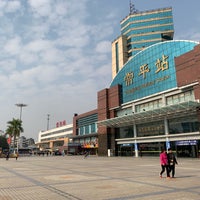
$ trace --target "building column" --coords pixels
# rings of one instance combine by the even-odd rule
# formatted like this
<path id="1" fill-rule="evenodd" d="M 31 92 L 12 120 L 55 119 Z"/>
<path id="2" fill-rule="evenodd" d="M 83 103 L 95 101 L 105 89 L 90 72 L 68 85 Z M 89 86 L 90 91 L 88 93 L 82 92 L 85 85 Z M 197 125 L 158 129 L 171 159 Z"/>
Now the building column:
<path id="1" fill-rule="evenodd" d="M 134 142 L 135 152 L 135 157 L 138 157 L 138 146 L 136 138 Z M 137 136 L 136 124 L 133 125 L 134 133 L 134 138 L 138 137 Z"/>
<path id="2" fill-rule="evenodd" d="M 166 138 L 166 149 L 169 149 L 171 145 L 170 146 L 169 136 L 168 138 L 169 132 L 169 130 L 168 121 L 166 117 L 164 119 L 164 127 Z"/>
<path id="3" fill-rule="evenodd" d="M 138 157 L 139 153 L 138 155 L 138 144 L 136 139 L 134 141 L 135 155 L 135 157 Z M 136 124 L 133 125 L 134 134 L 134 138 L 138 138 L 137 137 L 137 133 Z M 132 107 L 132 112 L 134 116 L 135 110 L 135 105 L 133 102 Z"/>
<path id="4" fill-rule="evenodd" d="M 169 147 L 170 149 L 170 143 L 168 135 L 169 135 L 169 130 L 168 121 L 166 117 L 164 117 L 164 129 L 166 137 L 166 149 L 167 151 Z M 167 104 L 165 95 L 163 95 L 162 98 L 162 102 L 165 107 Z"/>
<path id="5" fill-rule="evenodd" d="M 53 141 L 50 141 L 49 147 L 52 151 L 53 149 Z"/>

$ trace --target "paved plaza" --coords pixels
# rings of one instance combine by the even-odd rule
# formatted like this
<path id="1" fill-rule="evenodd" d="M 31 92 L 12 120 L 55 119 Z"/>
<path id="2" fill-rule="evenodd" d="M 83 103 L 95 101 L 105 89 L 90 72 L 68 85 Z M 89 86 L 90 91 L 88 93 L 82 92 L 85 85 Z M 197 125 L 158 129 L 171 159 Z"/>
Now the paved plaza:
<path id="1" fill-rule="evenodd" d="M 171 199 L 182 200 L 200 200 L 200 159 L 178 159 L 179 164 L 176 168 L 176 179 L 159 178 L 160 169 L 159 158 L 153 157 L 144 157 L 140 158 L 128 157 L 102 157 L 90 156 L 85 159 L 81 156 L 35 156 L 33 157 L 20 157 L 17 161 L 13 158 L 6 161 L 6 159 L 0 159 L 0 200 L 63 200 L 67 199 L 74 200 L 157 200 L 167 200 Z"/>

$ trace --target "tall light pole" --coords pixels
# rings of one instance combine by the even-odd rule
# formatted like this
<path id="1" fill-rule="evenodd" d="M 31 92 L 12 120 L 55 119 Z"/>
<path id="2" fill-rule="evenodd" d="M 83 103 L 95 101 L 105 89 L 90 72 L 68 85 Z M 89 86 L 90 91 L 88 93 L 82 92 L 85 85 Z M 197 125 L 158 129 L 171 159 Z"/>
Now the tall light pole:
<path id="1" fill-rule="evenodd" d="M 20 107 L 20 118 L 19 118 L 21 121 L 22 117 L 22 108 L 27 106 L 28 105 L 21 103 L 17 103 L 19 104 L 14 104 L 19 107 Z"/>
<path id="2" fill-rule="evenodd" d="M 21 122 L 22 120 L 21 121 L 22 117 L 22 108 L 27 106 L 27 105 L 22 103 L 19 103 L 15 104 L 15 105 L 20 108 L 20 118 L 19 118 Z M 18 146 L 19 140 L 18 142 L 19 138 L 18 136 L 17 143 L 17 153 L 18 151 Z"/>
<path id="3" fill-rule="evenodd" d="M 49 130 L 49 121 L 50 117 L 49 119 L 50 115 L 51 114 L 47 114 L 47 130 Z"/>

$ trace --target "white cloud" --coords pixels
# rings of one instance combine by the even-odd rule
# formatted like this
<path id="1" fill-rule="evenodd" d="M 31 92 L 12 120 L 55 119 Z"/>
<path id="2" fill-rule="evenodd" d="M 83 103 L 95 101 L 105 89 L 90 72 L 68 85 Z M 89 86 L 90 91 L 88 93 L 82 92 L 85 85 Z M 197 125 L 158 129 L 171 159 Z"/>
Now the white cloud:
<path id="1" fill-rule="evenodd" d="M 1 0 L 0 3 L 0 12 L 1 10 L 0 14 L 1 12 L 0 16 L 3 16 L 3 13 L 13 13 L 20 10 L 21 4 L 19 0 L 14 0 L 10 1 L 6 0 Z"/>
<path id="2" fill-rule="evenodd" d="M 55 65 L 59 65 L 59 63 L 64 61 L 65 60 L 63 52 L 61 50 L 54 48 L 50 49 L 47 49 L 41 53 L 41 60 L 46 63 L 55 63 Z"/>
<path id="3" fill-rule="evenodd" d="M 24 64 L 26 66 L 30 66 L 30 65 L 38 62 L 39 60 L 39 55 L 35 53 L 30 52 L 32 51 L 27 51 L 26 47 L 24 50 L 20 52 L 19 58 L 20 62 Z"/>
<path id="4" fill-rule="evenodd" d="M 0 70 L 2 70 L 7 73 L 8 73 L 15 69 L 16 67 L 16 60 L 14 59 L 7 59 L 3 60 L 0 60 Z"/>
<path id="5" fill-rule="evenodd" d="M 50 5 L 51 1 L 49 0 L 30 0 L 28 1 L 33 10 L 33 11 L 37 16 L 38 14 L 37 18 L 38 17 L 42 16 L 41 17 L 49 16 L 49 14 L 50 14 L 52 10 L 51 9 L 51 3 Z"/>
<path id="6" fill-rule="evenodd" d="M 8 54 L 12 55 L 19 54 L 21 47 L 21 41 L 20 37 L 16 36 L 15 37 L 7 41 L 7 42 L 4 47 L 4 49 Z"/>
<path id="7" fill-rule="evenodd" d="M 35 9 L 39 9 L 40 7 L 44 7 L 50 3 L 48 2 L 52 2 L 49 0 L 28 0 L 29 4 Z"/>
<path id="8" fill-rule="evenodd" d="M 3 10 L 7 4 L 7 1 L 6 0 L 2 0 L 1 2 L 0 0 L 0 9 Z"/>
<path id="9" fill-rule="evenodd" d="M 16 0 L 11 0 L 13 1 L 7 1 L 7 5 L 6 12 L 12 12 L 10 13 L 20 10 L 21 5 L 20 1 Z"/>
<path id="10" fill-rule="evenodd" d="M 96 49 L 97 53 L 109 53 L 111 49 L 111 42 L 109 41 L 101 41 L 101 42 L 97 44 Z"/>
<path id="11" fill-rule="evenodd" d="M 24 48 L 29 51 L 34 52 L 40 52 L 45 50 L 51 48 L 51 42 L 47 40 L 39 39 L 38 40 L 34 40 L 27 44 Z"/>

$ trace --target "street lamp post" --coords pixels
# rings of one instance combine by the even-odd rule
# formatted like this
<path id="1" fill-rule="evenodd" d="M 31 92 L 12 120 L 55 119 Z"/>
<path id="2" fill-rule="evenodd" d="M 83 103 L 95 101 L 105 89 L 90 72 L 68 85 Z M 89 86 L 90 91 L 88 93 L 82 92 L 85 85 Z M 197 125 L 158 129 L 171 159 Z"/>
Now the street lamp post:
<path id="1" fill-rule="evenodd" d="M 49 130 L 49 124 L 50 114 L 47 114 L 47 130 Z"/>
<path id="2" fill-rule="evenodd" d="M 19 103 L 15 104 L 15 105 L 20 108 L 20 118 L 19 118 L 21 122 L 22 120 L 21 121 L 22 117 L 22 108 L 27 106 L 27 105 L 22 103 Z M 18 136 L 17 141 L 17 153 L 18 151 L 18 146 L 19 140 L 18 142 L 19 138 Z"/>
<path id="3" fill-rule="evenodd" d="M 21 103 L 17 103 L 19 104 L 14 104 L 19 107 L 20 107 L 20 119 L 19 117 L 20 121 L 22 117 L 22 108 L 27 106 L 28 105 Z"/>

